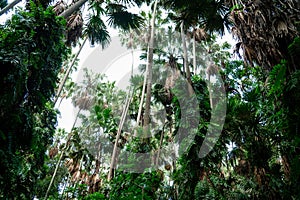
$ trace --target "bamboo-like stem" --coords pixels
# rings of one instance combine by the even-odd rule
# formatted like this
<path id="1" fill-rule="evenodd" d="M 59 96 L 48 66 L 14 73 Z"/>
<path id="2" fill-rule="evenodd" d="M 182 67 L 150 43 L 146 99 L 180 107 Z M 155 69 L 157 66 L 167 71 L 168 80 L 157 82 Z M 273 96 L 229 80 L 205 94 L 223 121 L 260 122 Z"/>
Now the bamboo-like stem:
<path id="1" fill-rule="evenodd" d="M 61 153 L 61 154 L 57 163 L 53 174 L 50 182 L 45 195 L 44 200 L 47 200 L 48 195 L 51 188 L 53 184 L 54 180 L 54 179 L 56 176 L 58 169 L 59 166 L 65 152 L 67 148 L 67 145 L 72 136 L 72 132 L 70 132 L 67 139 L 65 148 L 63 150 Z M 82 109 L 80 109 L 77 114 L 72 127 L 71 131 L 73 130 L 77 121 L 77 119 L 81 110 Z"/>
<path id="2" fill-rule="evenodd" d="M 138 126 L 140 121 L 142 111 L 143 103 L 144 103 L 145 91 L 147 82 L 148 66 L 146 67 L 146 71 L 144 75 L 144 80 L 143 84 L 142 93 L 139 106 L 138 115 L 136 121 L 136 126 Z M 147 61 L 149 56 L 147 53 Z M 136 137 L 136 133 L 135 131 L 135 135 Z"/>
<path id="3" fill-rule="evenodd" d="M 151 96 L 152 78 L 153 59 L 154 40 L 155 34 L 155 21 L 157 8 L 158 0 L 155 0 L 154 5 L 153 11 L 150 28 L 150 39 L 148 49 L 148 56 L 149 54 L 148 60 L 148 64 L 147 62 L 148 68 L 147 80 L 146 97 L 145 107 L 144 120 L 144 124 L 143 124 L 146 131 L 148 131 L 149 126 L 150 122 L 150 110 Z"/>
<path id="4" fill-rule="evenodd" d="M 196 74 L 196 70 L 197 66 L 195 65 L 197 65 L 196 54 L 196 38 L 195 34 L 196 36 L 196 32 L 194 29 L 193 36 L 193 61 L 194 75 Z"/>
<path id="5" fill-rule="evenodd" d="M 70 74 L 71 70 L 73 67 L 76 61 L 84 46 L 88 38 L 89 37 L 86 37 L 83 42 L 81 46 L 80 46 L 78 51 L 72 61 L 70 65 L 67 69 L 63 79 L 60 83 L 58 90 L 56 94 L 55 101 L 54 99 L 54 104 L 56 104 L 66 82 L 66 81 Z"/>
<path id="6" fill-rule="evenodd" d="M 64 196 L 65 191 L 66 187 L 70 184 L 69 183 L 71 177 L 69 173 L 67 179 L 67 180 L 63 187 L 61 194 L 62 199 Z"/>
<path id="7" fill-rule="evenodd" d="M 182 20 L 181 24 L 180 28 L 181 26 L 181 36 L 183 47 L 183 52 L 184 64 L 183 68 L 185 69 L 187 82 L 188 82 L 188 93 L 190 96 L 193 92 L 191 79 L 191 75 L 189 66 L 188 61 L 188 55 L 186 41 L 186 37 L 184 31 L 184 21 Z"/>
<path id="8" fill-rule="evenodd" d="M 118 129 L 117 134 L 114 145 L 112 157 L 111 161 L 110 166 L 108 177 L 107 178 L 109 182 L 112 178 L 113 169 L 115 165 L 115 163 L 117 152 L 117 145 L 120 138 L 121 131 L 123 127 L 128 110 L 131 99 L 129 96 L 130 96 L 130 92 L 129 92 L 126 97 L 125 106 L 124 106 L 120 121 Z"/>

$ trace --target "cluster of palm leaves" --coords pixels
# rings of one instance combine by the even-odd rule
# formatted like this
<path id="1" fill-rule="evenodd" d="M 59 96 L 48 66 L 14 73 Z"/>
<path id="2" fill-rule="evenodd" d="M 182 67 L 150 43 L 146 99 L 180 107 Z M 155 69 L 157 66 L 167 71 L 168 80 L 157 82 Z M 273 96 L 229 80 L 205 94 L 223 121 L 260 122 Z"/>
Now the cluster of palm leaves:
<path id="1" fill-rule="evenodd" d="M 278 189 L 290 186 L 294 188 L 293 196 L 297 196 L 297 187 L 299 171 L 297 167 L 298 136 L 292 130 L 298 131 L 297 95 L 298 75 L 296 73 L 286 79 L 285 67 L 292 73 L 299 69 L 296 56 L 299 49 L 299 30 L 299 22 L 300 18 L 299 3 L 294 0 L 257 0 L 253 1 L 237 0 L 218 1 L 208 0 L 184 1 L 155 0 L 152 6 L 154 10 L 152 14 L 133 14 L 127 10 L 132 6 L 140 6 L 144 1 L 114 0 L 99 0 L 91 1 L 88 9 L 87 19 L 84 15 L 85 11 L 82 7 L 88 0 L 74 1 L 68 5 L 63 1 L 57 2 L 53 8 L 56 15 L 64 17 L 66 21 L 66 46 L 75 46 L 82 37 L 89 39 L 91 44 L 99 44 L 104 48 L 108 46 L 110 39 L 107 27 L 120 28 L 130 35 L 127 46 L 133 48 L 138 45 L 147 50 L 148 63 L 146 68 L 148 73 L 144 79 L 148 84 L 141 93 L 147 89 L 146 107 L 141 118 L 147 117 L 143 125 L 150 123 L 150 107 L 160 108 L 164 106 L 167 111 L 167 122 L 161 127 L 153 122 L 158 128 L 152 129 L 156 138 L 152 140 L 144 140 L 143 143 L 133 142 L 126 146 L 129 138 L 125 131 L 131 127 L 131 123 L 143 111 L 136 113 L 137 104 L 131 105 L 131 113 L 134 119 L 117 130 L 117 122 L 121 119 L 112 115 L 112 110 L 120 111 L 119 105 L 124 95 L 114 96 L 109 93 L 114 86 L 110 84 L 95 85 L 88 78 L 87 87 L 79 89 L 75 92 L 74 104 L 79 108 L 78 117 L 81 110 L 90 111 L 90 116 L 80 115 L 84 126 L 72 130 L 63 148 L 59 153 L 56 145 L 49 153 L 50 157 L 55 159 L 60 155 L 46 194 L 46 198 L 59 167 L 68 170 L 69 176 L 60 182 L 72 189 L 78 184 L 86 185 L 89 193 L 99 192 L 102 182 L 101 171 L 110 168 L 100 159 L 111 156 L 110 154 L 90 155 L 86 147 L 100 148 L 96 139 L 99 134 L 106 133 L 106 137 L 117 146 L 135 150 L 145 151 L 172 141 L 173 134 L 180 125 L 180 108 L 177 97 L 170 91 L 182 74 L 196 91 L 198 99 L 202 100 L 200 113 L 203 118 L 194 141 L 189 150 L 177 163 L 167 164 L 165 168 L 175 182 L 172 188 L 172 198 L 197 198 L 197 194 L 204 198 L 220 198 L 230 197 L 235 198 L 247 195 L 252 198 L 267 197 L 272 198 L 288 196 Z M 196 74 L 198 66 L 207 67 L 206 72 L 209 78 L 221 72 L 229 100 L 228 107 L 227 123 L 223 131 L 226 135 L 221 137 L 213 152 L 204 159 L 200 159 L 197 153 L 202 143 L 210 116 L 209 103 L 212 108 L 216 105 L 205 89 L 205 82 Z M 238 54 L 243 53 L 244 65 L 228 61 L 229 54 L 223 51 L 228 45 L 219 46 L 208 42 L 214 32 L 224 33 L 224 28 L 233 25 L 231 31 L 238 42 L 234 51 Z M 161 71 L 160 66 L 171 67 L 174 73 L 169 75 L 163 87 L 151 83 L 153 75 L 159 77 Z M 197 50 L 204 51 L 206 47 L 213 63 L 209 66 L 204 65 L 204 54 L 196 55 Z M 115 181 L 124 175 L 118 176 L 111 165 L 108 180 L 115 176 Z M 175 24 L 176 29 L 156 26 L 166 25 L 165 21 Z M 162 9 L 169 15 L 165 20 L 159 17 Z M 249 64 L 254 66 L 250 75 L 244 72 Z M 225 146 L 232 142 L 235 146 L 229 153 Z M 289 59 L 291 53 L 294 60 L 287 65 L 282 59 Z M 140 29 L 132 30 L 143 24 L 145 20 L 152 21 Z M 82 136 L 90 137 L 87 144 L 83 145 Z M 50 2 L 41 0 L 41 7 L 47 7 Z M 132 97 L 143 103 L 143 97 L 139 100 L 139 93 Z M 295 101 L 288 99 L 287 94 L 293 95 Z M 259 65 L 268 70 L 264 72 L 255 65 Z M 192 65 L 194 69 L 194 76 L 190 71 Z M 292 114 L 285 112 L 283 108 L 287 108 Z M 66 160 L 65 165 L 59 164 L 62 160 Z M 266 81 L 269 70 L 271 78 Z M 28 4 L 28 13 L 33 4 Z M 196 47 L 199 43 L 207 46 Z M 119 188 L 111 191 L 120 192 Z M 279 175 L 273 179 L 272 174 Z M 284 87 L 288 81 L 288 88 Z M 287 105 L 290 101 L 294 105 Z M 179 45 L 174 48 L 172 44 Z M 281 138 L 286 143 L 280 142 Z"/>
<path id="2" fill-rule="evenodd" d="M 66 44 L 70 46 L 72 44 L 75 46 L 77 42 L 82 36 L 83 34 L 87 36 L 92 44 L 97 43 L 101 44 L 103 48 L 107 47 L 110 41 L 110 37 L 107 29 L 107 25 L 117 28 L 117 27 L 126 30 L 137 27 L 142 22 L 142 18 L 135 14 L 128 12 L 127 7 L 124 6 L 122 1 L 107 1 L 93 1 L 88 8 L 89 11 L 87 23 L 85 24 L 82 16 L 84 11 L 80 6 L 82 3 L 79 1 L 72 1 L 72 3 L 68 5 L 63 1 L 58 1 L 54 6 L 54 11 L 59 15 L 64 16 L 67 20 L 67 38 Z M 71 9 L 74 11 L 67 15 L 64 12 Z M 103 22 L 105 17 L 107 17 L 107 23 Z M 142 2 L 138 2 L 132 4 L 136 5 Z"/>
<path id="3" fill-rule="evenodd" d="M 297 27 L 300 19 L 300 12 L 298 4 L 296 1 L 287 1 L 275 0 L 263 1 L 259 0 L 251 2 L 239 0 L 237 1 L 228 1 L 231 7 L 230 19 L 233 24 L 232 31 L 233 35 L 240 41 L 236 45 L 235 51 L 239 54 L 240 49 L 242 49 L 243 57 L 248 65 L 255 63 L 269 69 L 276 64 L 280 62 L 280 60 L 287 57 L 287 47 L 292 41 L 294 37 L 298 35 Z"/>

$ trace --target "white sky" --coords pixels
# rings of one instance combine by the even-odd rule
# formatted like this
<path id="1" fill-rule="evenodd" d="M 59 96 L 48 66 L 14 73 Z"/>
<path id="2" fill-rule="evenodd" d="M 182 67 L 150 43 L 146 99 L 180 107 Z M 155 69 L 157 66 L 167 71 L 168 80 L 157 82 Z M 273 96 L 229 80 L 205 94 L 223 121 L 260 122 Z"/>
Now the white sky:
<path id="1" fill-rule="evenodd" d="M 121 80 L 124 76 L 131 72 L 132 64 L 132 56 L 130 51 L 126 51 L 124 47 L 124 53 L 119 55 L 120 51 L 116 50 L 116 48 L 119 44 L 116 39 L 118 39 L 113 37 L 112 45 L 106 49 L 102 50 L 100 46 L 90 47 L 89 43 L 86 43 L 79 57 L 80 61 L 79 62 L 78 71 L 72 74 L 72 79 L 76 82 L 80 82 L 81 78 L 81 69 L 86 68 L 90 69 L 96 73 L 104 72 L 109 80 L 110 81 L 116 81 L 116 85 L 121 89 L 125 89 L 128 84 L 128 80 Z M 60 107 L 61 115 L 58 119 L 58 127 L 67 129 L 65 131 L 70 131 L 74 122 L 77 111 L 73 107 L 70 99 L 66 99 L 62 101 Z M 134 56 L 134 68 L 137 68 L 141 61 L 139 61 L 139 53 L 135 51 Z"/>

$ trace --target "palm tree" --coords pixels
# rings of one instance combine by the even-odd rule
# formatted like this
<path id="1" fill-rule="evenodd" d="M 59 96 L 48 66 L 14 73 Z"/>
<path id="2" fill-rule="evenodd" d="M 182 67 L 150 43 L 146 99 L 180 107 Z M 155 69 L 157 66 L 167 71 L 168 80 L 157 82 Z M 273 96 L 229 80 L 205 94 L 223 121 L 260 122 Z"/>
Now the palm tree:
<path id="1" fill-rule="evenodd" d="M 183 54 L 184 66 L 186 73 L 186 77 L 189 84 L 191 85 L 191 75 L 186 47 L 186 33 L 191 27 L 193 28 L 199 25 L 200 29 L 198 30 L 204 30 L 208 32 L 219 31 L 222 35 L 224 31 L 224 22 L 227 22 L 225 17 L 226 9 L 223 5 L 221 1 L 200 1 L 202 0 L 194 1 L 182 1 L 180 0 L 172 1 L 167 0 L 162 3 L 166 9 L 171 10 L 171 12 L 169 15 L 170 19 L 174 21 L 180 29 L 183 47 Z M 197 55 L 193 54 L 194 60 L 193 66 L 196 67 L 196 56 Z M 194 41 L 196 41 L 196 35 L 200 31 L 194 31 L 193 37 L 195 38 Z M 203 38 L 197 38 L 200 42 Z M 191 89 L 189 89 L 191 95 Z"/>
<path id="2" fill-rule="evenodd" d="M 123 109 L 119 125 L 115 141 L 113 150 L 112 155 L 109 171 L 107 180 L 110 181 L 112 179 L 113 175 L 113 170 L 115 167 L 117 157 L 117 153 L 118 149 L 117 147 L 120 139 L 121 131 L 122 131 L 125 120 L 125 118 L 127 114 L 129 107 L 130 101 L 131 103 L 130 90 L 126 97 L 125 104 L 123 108 Z"/>
<path id="3" fill-rule="evenodd" d="M 187 80 L 190 85 L 191 83 L 191 76 L 188 60 L 188 55 L 186 42 L 186 38 L 184 26 L 184 21 L 182 20 L 180 24 L 180 29 L 182 42 L 183 50 L 183 68 L 185 69 L 186 75 Z M 189 94 L 191 94 L 190 92 Z"/>
<path id="4" fill-rule="evenodd" d="M 62 12 L 59 16 L 63 17 L 67 19 L 69 17 L 74 13 L 80 9 L 88 0 L 80 0 L 78 1 Z"/>
<path id="5" fill-rule="evenodd" d="M 239 56 L 239 50 L 243 49 L 243 57 L 247 65 L 260 65 L 265 71 L 265 75 L 272 75 L 272 71 L 282 65 L 286 71 L 282 77 L 281 80 L 286 92 L 282 94 L 282 98 L 278 98 L 286 112 L 288 124 L 282 131 L 287 138 L 285 142 L 292 144 L 294 140 L 297 140 L 299 133 L 299 114 L 294 110 L 299 110 L 299 104 L 296 103 L 299 95 L 298 86 L 293 89 L 288 89 L 288 84 L 285 80 L 290 80 L 294 76 L 296 71 L 299 70 L 299 64 L 294 62 L 299 55 L 299 51 L 295 54 L 290 51 L 293 46 L 298 46 L 295 38 L 299 37 L 299 31 L 300 9 L 299 2 L 294 0 L 290 1 L 281 0 L 259 1 L 253 1 L 248 4 L 240 0 L 234 2 L 228 1 L 229 6 L 232 10 L 230 15 L 230 19 L 233 24 L 232 33 L 239 41 L 236 45 L 236 51 Z M 299 169 L 293 164 L 294 158 L 299 156 L 298 152 L 291 148 L 286 148 L 281 152 L 283 160 L 282 164 L 285 171 L 285 177 L 292 181 L 290 185 L 299 185 L 299 179 L 291 179 L 291 173 L 299 173 Z M 285 64 L 280 63 L 283 58 L 289 62 Z M 295 83 L 299 84 L 299 77 L 294 79 Z M 270 82 L 267 78 L 266 82 Z M 294 189 L 299 191 L 299 188 Z M 290 191 L 291 195 L 294 192 Z"/>
<path id="6" fill-rule="evenodd" d="M 232 10 L 230 14 L 230 19 L 233 24 L 232 31 L 233 36 L 240 41 L 236 45 L 235 53 L 239 54 L 239 50 L 243 49 L 243 57 L 246 63 L 252 65 L 255 63 L 269 70 L 282 59 L 288 59 L 288 54 L 287 50 L 288 46 L 299 33 L 297 29 L 297 24 L 300 19 L 300 10 L 299 5 L 296 0 L 288 1 L 273 0 L 271 1 L 255 1 L 247 3 L 241 0 L 236 1 L 228 1 L 229 6 Z M 290 72 L 295 70 L 293 69 L 289 69 Z"/>
<path id="7" fill-rule="evenodd" d="M 146 131 L 149 127 L 150 119 L 150 110 L 151 96 L 152 80 L 152 76 L 153 58 L 154 38 L 155 36 L 155 21 L 157 9 L 158 0 L 155 0 L 154 3 L 153 11 L 150 28 L 150 38 L 147 56 L 148 54 L 147 72 L 148 72 L 147 77 L 146 98 L 145 107 L 144 122 L 144 126 L 146 129 Z"/>
<path id="8" fill-rule="evenodd" d="M 71 70 L 74 66 L 77 59 L 83 47 L 87 40 L 87 38 L 85 38 L 83 42 L 80 46 L 78 51 L 75 55 L 70 65 L 67 69 L 65 73 L 63 78 L 60 83 L 58 89 L 56 93 L 56 96 L 53 102 L 55 103 L 53 104 L 56 104 L 58 100 L 58 99 L 60 96 L 64 86 L 70 74 Z"/>
<path id="9" fill-rule="evenodd" d="M 65 17 L 68 21 L 67 26 L 67 45 L 72 45 L 70 44 L 76 45 L 80 37 L 82 37 L 82 32 L 84 37 L 88 38 L 91 44 L 93 45 L 96 43 L 101 44 L 103 49 L 108 46 L 110 42 L 110 38 L 109 34 L 107 30 L 107 26 L 102 19 L 104 15 L 108 16 L 108 25 L 109 25 L 115 28 L 120 28 L 126 31 L 130 30 L 131 28 L 135 28 L 142 24 L 142 18 L 135 14 L 129 13 L 124 5 L 118 4 L 111 2 L 106 5 L 102 5 L 103 2 L 94 1 L 91 5 L 91 11 L 88 16 L 88 20 L 84 30 L 82 30 L 83 24 L 81 13 L 76 11 L 87 1 L 81 0 L 71 5 L 67 10 L 65 6 L 62 1 L 57 3 L 54 8 L 58 15 Z M 56 102 L 64 86 L 65 82 L 69 75 L 69 73 L 81 51 L 86 40 L 85 38 L 83 43 L 80 47 L 79 50 L 68 69 L 62 81 L 59 86 L 55 101 Z M 140 5 L 138 1 L 137 1 L 136 5 Z M 66 9 L 65 11 L 62 10 Z"/>
<path id="10" fill-rule="evenodd" d="M 209 38 L 207 33 L 204 28 L 199 28 L 193 27 L 193 29 L 191 33 L 190 33 L 192 36 L 192 40 L 193 52 L 192 50 L 193 58 L 193 71 L 195 75 L 197 72 L 197 62 L 196 45 L 197 47 L 196 43 L 198 42 L 199 43 L 202 41 L 204 41 Z"/>

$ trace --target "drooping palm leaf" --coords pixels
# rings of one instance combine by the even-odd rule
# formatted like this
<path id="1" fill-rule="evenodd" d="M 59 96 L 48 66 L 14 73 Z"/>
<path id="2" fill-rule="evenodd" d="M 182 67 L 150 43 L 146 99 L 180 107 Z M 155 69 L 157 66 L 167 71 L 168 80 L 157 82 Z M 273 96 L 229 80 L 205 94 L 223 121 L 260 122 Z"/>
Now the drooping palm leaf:
<path id="1" fill-rule="evenodd" d="M 92 10 L 94 14 L 100 16 L 100 15 L 104 15 L 105 13 L 105 8 L 103 6 L 103 0 L 99 1 L 93 1 L 90 3 L 89 10 Z"/>
<path id="2" fill-rule="evenodd" d="M 4 8 L 7 4 L 7 1 L 5 0 L 0 0 L 0 9 Z"/>
<path id="3" fill-rule="evenodd" d="M 149 4 L 150 2 L 150 0 L 142 1 L 144 0 L 133 0 L 135 1 L 129 0 L 117 0 L 117 4 L 118 3 L 125 5 L 133 6 L 137 5 L 135 6 L 140 6 L 143 4 L 141 3 L 145 3 Z"/>
<path id="4" fill-rule="evenodd" d="M 128 30 L 131 28 L 136 28 L 140 26 L 143 22 L 143 21 L 142 17 L 141 17 L 136 14 L 135 14 L 128 12 L 125 6 L 119 4 L 115 4 L 111 3 L 112 4 L 108 4 L 107 8 L 107 12 L 108 20 L 107 20 L 109 25 L 115 28 L 121 28 L 124 30 Z"/>
<path id="5" fill-rule="evenodd" d="M 228 9 L 224 5 L 222 1 L 216 1 L 212 0 L 202 1 L 201 0 L 191 1 L 190 0 L 186 1 L 179 0 L 171 1 L 165 0 L 167 1 L 163 1 L 163 5 L 165 8 L 175 12 L 176 14 L 170 12 L 170 19 L 174 21 L 178 26 L 183 20 L 186 29 L 192 26 L 198 25 L 202 28 L 205 28 L 206 31 L 211 32 L 217 31 L 221 34 L 224 34 L 224 24 L 228 29 L 229 25 L 229 22 L 227 18 L 228 13 Z"/>
<path id="6" fill-rule="evenodd" d="M 56 14 L 57 15 L 61 14 L 66 9 L 67 5 L 63 0 L 58 2 L 54 5 L 53 10 Z"/>
<path id="7" fill-rule="evenodd" d="M 246 4 L 244 1 L 240 0 L 234 4 L 230 1 L 228 1 L 232 9 L 230 16 L 230 19 L 234 25 L 233 34 L 241 43 L 238 43 L 237 49 L 241 48 L 243 51 L 243 58 L 250 64 L 255 63 L 261 65 L 270 70 L 275 65 L 280 62 L 281 59 L 286 59 L 288 55 L 287 48 L 295 36 L 299 35 L 295 24 L 300 20 L 300 10 L 295 1 L 280 1 L 276 0 L 268 1 L 255 1 Z"/>
<path id="8" fill-rule="evenodd" d="M 76 14 L 72 14 L 67 20 L 67 39 L 66 43 L 69 47 L 71 44 L 76 45 L 76 43 L 81 36 L 82 34 L 83 25 L 83 21 L 81 13 L 74 13 Z"/>
<path id="9" fill-rule="evenodd" d="M 89 17 L 89 18 L 87 26 L 84 32 L 88 37 L 92 45 L 93 45 L 96 43 L 101 44 L 102 46 L 102 48 L 104 48 L 108 46 L 111 40 L 105 24 L 99 16 L 93 15 Z"/>

